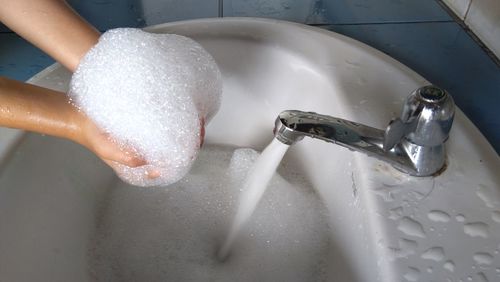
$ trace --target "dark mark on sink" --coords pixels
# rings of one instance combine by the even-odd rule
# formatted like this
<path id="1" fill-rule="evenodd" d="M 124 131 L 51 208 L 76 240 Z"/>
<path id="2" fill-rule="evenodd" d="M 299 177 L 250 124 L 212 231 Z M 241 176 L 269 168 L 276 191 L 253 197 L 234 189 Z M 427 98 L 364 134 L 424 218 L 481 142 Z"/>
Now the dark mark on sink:
<path id="1" fill-rule="evenodd" d="M 353 198 L 357 199 L 357 194 L 358 192 L 354 177 L 354 172 L 351 172 L 352 188 L 353 194 Z"/>

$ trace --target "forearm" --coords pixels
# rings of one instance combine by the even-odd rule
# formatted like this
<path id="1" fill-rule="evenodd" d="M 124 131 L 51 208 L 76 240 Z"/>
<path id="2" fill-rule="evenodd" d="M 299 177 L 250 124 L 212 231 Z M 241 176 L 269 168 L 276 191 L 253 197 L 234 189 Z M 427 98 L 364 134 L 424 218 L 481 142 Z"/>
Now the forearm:
<path id="1" fill-rule="evenodd" d="M 11 29 L 55 59 L 71 71 L 75 70 L 80 60 L 91 47 L 96 44 L 100 35 L 99 32 L 78 15 L 65 1 L 59 0 L 0 0 L 0 20 Z"/>
<path id="2" fill-rule="evenodd" d="M 26 130 L 59 137 L 67 138 L 78 142 L 80 134 L 80 125 L 83 115 L 77 111 L 75 107 L 69 103 L 68 99 L 64 93 L 59 92 L 28 84 L 0 77 L 0 126 L 15 128 Z"/>

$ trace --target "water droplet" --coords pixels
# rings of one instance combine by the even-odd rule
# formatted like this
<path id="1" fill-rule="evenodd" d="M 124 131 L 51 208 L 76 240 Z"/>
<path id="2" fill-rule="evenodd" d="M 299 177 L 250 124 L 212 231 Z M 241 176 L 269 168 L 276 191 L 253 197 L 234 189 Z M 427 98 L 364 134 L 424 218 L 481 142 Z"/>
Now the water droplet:
<path id="1" fill-rule="evenodd" d="M 488 238 L 489 236 L 489 225 L 485 223 L 481 222 L 472 222 L 474 223 L 470 223 L 464 224 L 464 233 L 472 237 L 477 237 Z"/>
<path id="2" fill-rule="evenodd" d="M 419 279 L 420 274 L 420 270 L 418 268 L 412 267 L 408 267 L 408 271 L 407 272 L 403 277 L 408 281 L 418 281 Z"/>
<path id="3" fill-rule="evenodd" d="M 500 207 L 500 192 L 496 189 L 492 187 L 489 187 L 483 184 L 479 184 L 476 193 L 480 199 L 484 202 L 487 207 L 492 208 Z"/>
<path id="4" fill-rule="evenodd" d="M 465 217 L 465 216 L 461 214 L 457 214 L 459 215 L 456 215 L 455 220 L 456 218 L 456 221 L 460 222 L 464 222 L 466 218 Z"/>
<path id="5" fill-rule="evenodd" d="M 391 202 L 395 200 L 393 193 L 395 189 L 392 187 L 390 187 L 385 185 L 382 187 L 380 187 L 372 190 L 375 194 L 383 198 L 383 200 L 387 202 Z"/>
<path id="6" fill-rule="evenodd" d="M 427 259 L 436 261 L 440 261 L 444 259 L 444 249 L 441 247 L 432 247 L 425 251 L 421 256 L 423 259 Z"/>
<path id="7" fill-rule="evenodd" d="M 444 263 L 443 268 L 451 272 L 454 272 L 455 266 L 454 262 L 450 260 L 449 260 Z"/>
<path id="8" fill-rule="evenodd" d="M 427 237 L 426 236 L 424 230 L 422 226 L 419 222 L 408 217 L 403 217 L 400 221 L 398 227 L 396 228 L 401 231 L 407 235 L 423 238 Z"/>
<path id="9" fill-rule="evenodd" d="M 443 211 L 437 210 L 433 210 L 428 213 L 428 218 L 433 221 L 438 222 L 448 222 L 450 219 L 450 215 L 447 213 Z"/>
<path id="10" fill-rule="evenodd" d="M 403 208 L 401 207 L 395 207 L 397 208 L 390 209 L 389 212 L 389 218 L 393 220 L 396 220 L 402 217 L 403 213 Z"/>
<path id="11" fill-rule="evenodd" d="M 495 222 L 500 223 L 500 211 L 493 211 L 491 215 L 492 218 Z"/>
<path id="12" fill-rule="evenodd" d="M 360 63 L 355 61 L 345 60 L 345 62 L 348 66 L 355 67 L 360 67 L 361 65 Z"/>
<path id="13" fill-rule="evenodd" d="M 415 241 L 402 238 L 398 240 L 398 247 L 390 247 L 389 249 L 391 253 L 394 258 L 404 258 L 415 253 L 418 247 L 418 243 Z"/>
<path id="14" fill-rule="evenodd" d="M 479 265 L 491 265 L 493 260 L 493 256 L 491 254 L 484 252 L 478 252 L 473 255 L 473 257 L 474 261 Z"/>

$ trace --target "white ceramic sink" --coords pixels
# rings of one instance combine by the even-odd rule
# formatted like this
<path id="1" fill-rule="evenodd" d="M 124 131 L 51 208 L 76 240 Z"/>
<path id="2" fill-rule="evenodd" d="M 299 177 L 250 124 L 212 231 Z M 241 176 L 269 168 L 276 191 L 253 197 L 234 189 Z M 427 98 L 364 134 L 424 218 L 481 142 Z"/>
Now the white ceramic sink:
<path id="1" fill-rule="evenodd" d="M 293 176 L 302 179 L 308 193 L 315 193 L 325 207 L 323 235 L 330 239 L 324 249 L 326 264 L 319 278 L 329 281 L 500 281 L 500 194 L 499 157 L 462 111 L 458 110 L 447 146 L 447 170 L 437 177 L 416 178 L 405 175 L 382 162 L 322 141 L 306 139 L 291 147 L 284 161 Z M 393 59 L 359 42 L 332 32 L 297 24 L 270 20 L 233 18 L 178 22 L 146 28 L 152 32 L 181 34 L 194 38 L 214 56 L 224 76 L 224 96 L 221 110 L 208 127 L 205 150 L 213 149 L 215 144 L 261 150 L 273 139 L 272 130 L 277 113 L 289 109 L 312 111 L 351 120 L 384 129 L 390 119 L 399 115 L 403 99 L 417 88 L 429 82 Z M 90 248 L 107 248 L 93 242 L 103 228 L 113 233 L 107 237 L 117 245 L 105 254 L 117 256 L 122 265 L 115 265 L 113 271 L 126 273 L 126 260 L 139 259 L 129 252 L 126 240 L 157 240 L 162 233 L 189 227 L 190 219 L 184 224 L 169 226 L 161 221 L 164 210 L 156 206 L 170 193 L 168 188 L 149 189 L 129 187 L 119 181 L 110 170 L 88 151 L 67 141 L 0 128 L 0 281 L 88 281 L 97 275 L 91 271 L 97 257 L 88 254 Z M 32 78 L 31 83 L 64 91 L 71 75 L 57 63 Z M 154 274 L 161 265 L 130 277 L 123 274 L 122 281 L 157 281 L 169 273 Z M 190 276 L 177 273 L 171 280 L 182 281 L 179 277 L 198 277 L 201 282 L 217 278 L 192 274 L 207 267 L 192 263 Z M 122 191 L 127 191 L 129 211 L 112 209 L 120 199 Z M 140 221 L 133 216 L 142 209 L 152 211 Z M 299 215 L 306 211 L 295 211 L 297 227 L 307 226 Z M 131 227 L 149 221 L 154 222 L 140 232 Z M 189 195 L 194 203 L 198 203 L 197 195 L 207 196 L 207 190 Z M 156 254 L 154 245 L 143 255 Z M 153 262 L 167 260 L 163 258 L 149 258 Z M 172 244 L 185 244 L 182 237 Z M 280 264 L 292 258 L 284 256 Z M 282 178 L 291 181 L 285 172 Z M 213 232 L 224 234 L 226 229 Z M 106 229 L 108 224 L 117 227 Z"/>

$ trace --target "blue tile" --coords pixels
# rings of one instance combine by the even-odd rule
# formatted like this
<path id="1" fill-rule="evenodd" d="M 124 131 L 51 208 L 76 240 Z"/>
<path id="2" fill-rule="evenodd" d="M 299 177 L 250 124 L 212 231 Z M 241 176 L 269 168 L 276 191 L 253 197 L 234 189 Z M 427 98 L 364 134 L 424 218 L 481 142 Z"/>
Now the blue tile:
<path id="1" fill-rule="evenodd" d="M 104 31 L 111 28 L 120 27 L 133 27 L 144 26 L 144 21 L 142 17 L 142 10 L 141 1 L 137 0 L 127 0 L 123 1 L 117 0 L 95 0 L 91 1 L 77 0 L 69 0 L 68 3 L 74 9 L 84 18 L 99 30 Z M 10 30 L 2 24 L 0 22 L 0 32 L 9 32 Z"/>
<path id="2" fill-rule="evenodd" d="M 142 6 L 141 1 L 137 0 L 94 0 L 90 1 L 80 0 L 69 0 L 68 3 L 84 18 L 97 28 L 102 31 L 118 27 L 137 27 L 144 26 L 144 19 L 141 17 L 142 13 Z"/>
<path id="3" fill-rule="evenodd" d="M 436 0 L 322 0 L 322 5 L 326 11 L 327 21 L 332 24 L 349 24 L 372 23 L 407 22 L 444 21 L 451 21 L 452 19 L 444 9 L 438 4 Z"/>
<path id="4" fill-rule="evenodd" d="M 270 18 L 297 22 L 301 23 L 316 24 L 328 23 L 326 20 L 325 13 L 324 0 L 255 0 L 251 1 L 247 0 L 223 0 L 223 17 L 255 17 Z"/>
<path id="5" fill-rule="evenodd" d="M 446 89 L 452 94 L 456 103 L 480 130 L 499 153 L 500 151 L 500 116 L 497 111 L 500 104 L 500 69 L 457 23 L 450 22 L 448 23 L 419 23 L 397 24 L 349 25 L 330 26 L 326 28 L 359 40 L 388 54 L 414 70 L 433 83 Z"/>
<path id="6" fill-rule="evenodd" d="M 224 0 L 224 16 L 228 17 L 232 16 L 272 18 L 310 24 L 347 24 L 401 22 L 442 21 L 451 21 L 452 19 L 441 7 L 435 0 Z"/>
<path id="7" fill-rule="evenodd" d="M 18 80 L 23 81 L 28 79 L 42 70 L 54 62 L 51 58 L 35 47 L 20 37 L 13 33 L 0 33 L 0 58 L 0 76 L 4 76 Z"/>
<path id="8" fill-rule="evenodd" d="M 10 31 L 6 26 L 1 23 L 0 24 L 0 33 L 6 32 L 10 32 Z"/>
<path id="9" fill-rule="evenodd" d="M 219 17 L 219 0 L 170 0 L 166 1 L 148 0 L 141 1 L 142 15 L 147 25 L 152 25 L 175 21 L 184 20 L 203 18 Z"/>
<path id="10" fill-rule="evenodd" d="M 140 27 L 167 22 L 199 18 L 218 17 L 219 13 L 218 0 L 171 0 L 167 1 L 147 0 L 95 0 L 91 1 L 79 0 L 69 0 L 68 3 L 74 9 L 84 18 L 99 30 L 104 31 L 112 28 L 121 27 Z M 9 30 L 0 24 L 0 32 L 5 31 Z"/>

